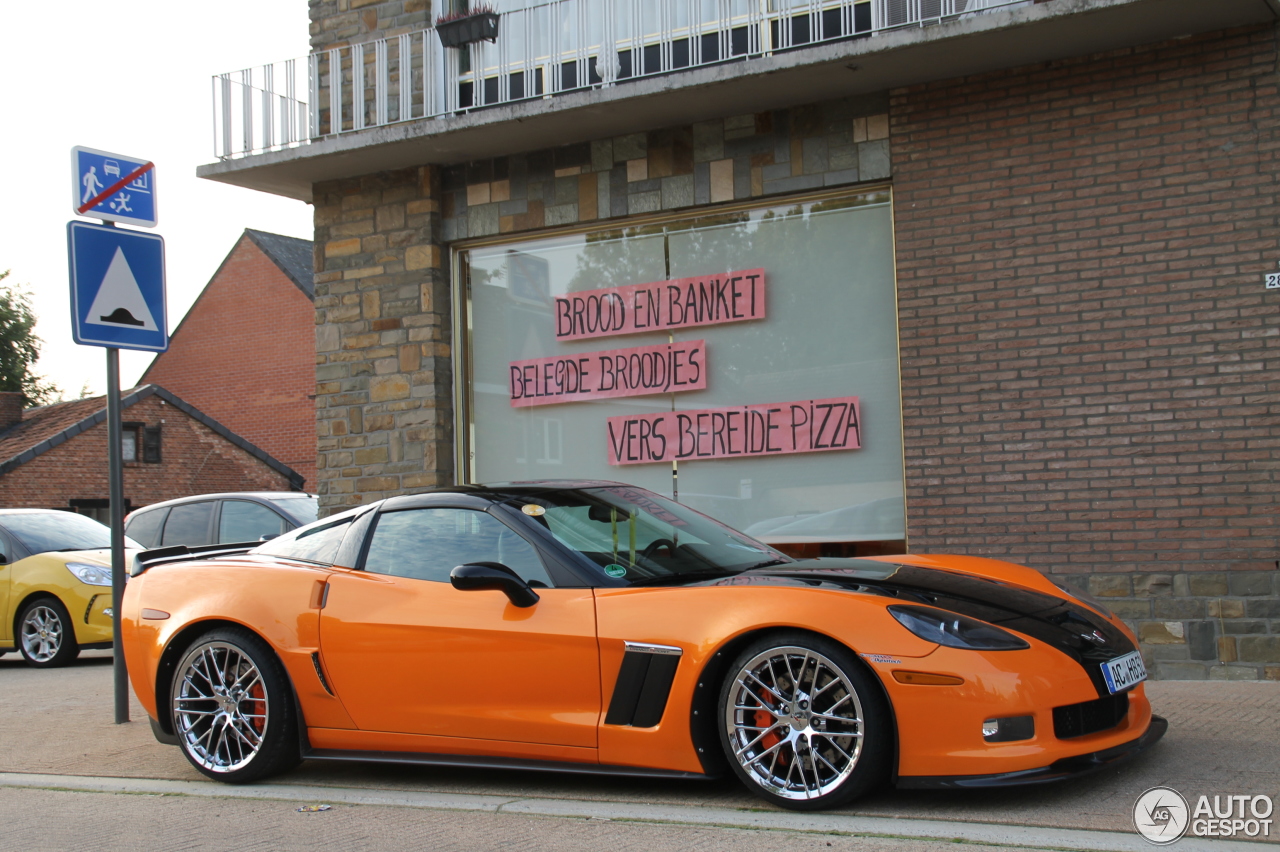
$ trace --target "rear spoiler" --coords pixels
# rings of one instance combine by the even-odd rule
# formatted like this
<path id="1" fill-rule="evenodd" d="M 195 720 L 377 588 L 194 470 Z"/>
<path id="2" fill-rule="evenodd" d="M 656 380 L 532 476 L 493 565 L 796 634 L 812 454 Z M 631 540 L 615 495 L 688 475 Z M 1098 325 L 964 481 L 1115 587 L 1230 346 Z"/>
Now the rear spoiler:
<path id="1" fill-rule="evenodd" d="M 244 554 L 264 543 L 260 541 L 253 542 L 229 543 L 191 547 L 182 545 L 172 546 L 143 551 L 134 555 L 129 572 L 130 576 L 139 576 L 150 568 L 158 565 Z"/>

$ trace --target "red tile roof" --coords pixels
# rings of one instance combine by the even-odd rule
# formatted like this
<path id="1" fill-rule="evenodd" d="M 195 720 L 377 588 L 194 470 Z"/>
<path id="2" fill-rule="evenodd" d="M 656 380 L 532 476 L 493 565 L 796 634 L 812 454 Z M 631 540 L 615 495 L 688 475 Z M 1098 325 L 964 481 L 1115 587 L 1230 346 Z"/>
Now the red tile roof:
<path id="1" fill-rule="evenodd" d="M 52 404 L 23 411 L 23 421 L 0 434 L 0 476 L 106 420 L 106 397 L 102 396 Z M 300 489 L 303 482 L 302 476 L 261 449 L 232 432 L 224 426 L 157 385 L 149 384 L 122 392 L 121 401 L 122 410 L 156 393 L 168 403 L 283 474 Z"/>

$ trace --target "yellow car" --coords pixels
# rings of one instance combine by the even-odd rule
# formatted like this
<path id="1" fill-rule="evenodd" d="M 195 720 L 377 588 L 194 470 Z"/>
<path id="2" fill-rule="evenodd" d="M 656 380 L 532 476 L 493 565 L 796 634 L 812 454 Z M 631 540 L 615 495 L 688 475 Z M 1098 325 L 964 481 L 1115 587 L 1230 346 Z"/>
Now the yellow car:
<path id="1" fill-rule="evenodd" d="M 111 585 L 109 528 L 86 516 L 64 511 L 32 509 L 4 509 L 0 511 L 0 643 L 0 654 L 17 649 L 28 664 L 38 667 L 64 666 L 75 660 L 82 649 L 110 648 L 112 644 L 113 599 Z M 136 549 L 140 546 L 126 538 L 126 549 Z"/>

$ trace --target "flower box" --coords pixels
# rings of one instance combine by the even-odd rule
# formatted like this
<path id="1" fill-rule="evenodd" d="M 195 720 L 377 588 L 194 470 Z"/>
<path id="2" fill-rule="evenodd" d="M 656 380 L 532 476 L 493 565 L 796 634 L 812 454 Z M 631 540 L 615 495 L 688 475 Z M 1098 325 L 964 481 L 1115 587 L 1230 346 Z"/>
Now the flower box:
<path id="1" fill-rule="evenodd" d="M 495 41 L 498 34 L 499 15 L 495 12 L 479 12 L 449 20 L 436 21 L 436 30 L 442 45 L 446 47 L 458 47 L 483 40 Z"/>

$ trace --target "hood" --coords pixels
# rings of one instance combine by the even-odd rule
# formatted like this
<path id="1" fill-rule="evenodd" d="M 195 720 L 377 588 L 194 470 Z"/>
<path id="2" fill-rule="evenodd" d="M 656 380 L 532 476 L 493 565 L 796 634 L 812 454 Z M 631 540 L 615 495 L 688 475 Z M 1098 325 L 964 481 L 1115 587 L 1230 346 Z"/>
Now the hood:
<path id="1" fill-rule="evenodd" d="M 716 582 L 731 584 L 791 585 L 796 583 L 893 598 L 903 603 L 933 607 L 983 621 L 1032 637 L 1066 654 L 1083 667 L 1103 697 L 1110 694 L 1099 665 L 1136 649 L 1124 632 L 1094 609 L 1072 600 L 1003 581 L 967 573 L 901 562 L 860 559 L 822 559 L 802 560 L 752 571 Z"/>

